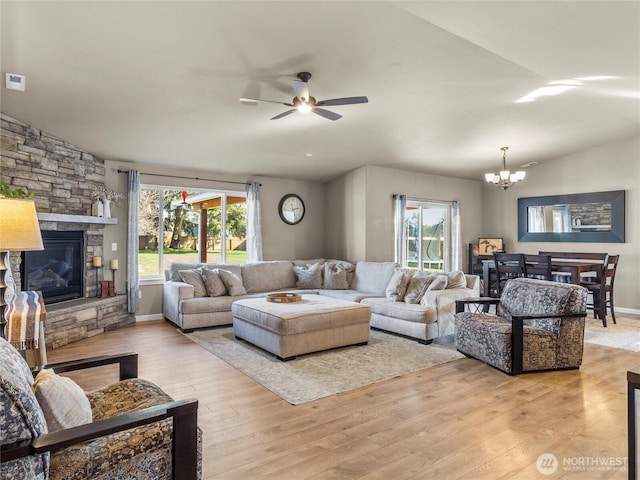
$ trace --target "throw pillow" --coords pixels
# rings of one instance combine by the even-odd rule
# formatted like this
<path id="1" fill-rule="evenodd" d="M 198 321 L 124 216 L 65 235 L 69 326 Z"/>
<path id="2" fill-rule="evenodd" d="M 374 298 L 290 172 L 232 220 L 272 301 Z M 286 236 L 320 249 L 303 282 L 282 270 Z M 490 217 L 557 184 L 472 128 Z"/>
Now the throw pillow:
<path id="1" fill-rule="evenodd" d="M 246 290 L 243 285 L 241 278 L 234 274 L 234 273 L 227 270 L 219 269 L 212 270 L 219 275 L 223 282 L 230 296 L 236 296 L 245 295 L 247 294 Z"/>
<path id="2" fill-rule="evenodd" d="M 438 290 L 442 290 L 448 287 L 448 276 L 441 274 L 435 274 L 434 277 L 435 277 L 427 287 L 427 291 Z"/>
<path id="3" fill-rule="evenodd" d="M 216 271 L 204 268 L 202 270 L 202 275 L 208 296 L 213 297 L 223 296 L 227 294 L 227 289 L 219 274 Z"/>
<path id="4" fill-rule="evenodd" d="M 92 413 L 89 401 L 83 390 L 72 379 L 57 375 L 52 369 L 43 369 L 38 374 L 32 387 L 35 396 L 44 414 L 50 432 L 51 432 L 92 422 Z"/>
<path id="5" fill-rule="evenodd" d="M 460 288 L 466 288 L 466 279 L 465 275 L 463 271 L 455 271 L 446 273 L 448 278 L 448 282 L 446 287 L 447 289 Z"/>
<path id="6" fill-rule="evenodd" d="M 352 286 L 355 275 L 355 270 L 356 266 L 348 261 L 331 259 L 333 260 L 327 260 L 325 264 L 328 263 L 333 264 L 337 264 L 344 268 L 346 272 L 347 285 L 347 289 L 351 288 Z"/>
<path id="7" fill-rule="evenodd" d="M 293 268 L 296 279 L 296 284 L 297 288 L 306 289 L 317 289 L 322 288 L 322 270 L 319 263 L 318 263 L 301 266 L 294 266 Z"/>
<path id="8" fill-rule="evenodd" d="M 410 281 L 415 271 L 407 269 L 396 269 L 386 288 L 386 297 L 395 301 L 403 301 Z"/>
<path id="9" fill-rule="evenodd" d="M 347 272 L 344 266 L 340 263 L 327 262 L 324 266 L 324 289 L 333 290 L 338 290 L 340 289 L 344 290 L 349 289 L 349 284 L 347 280 Z"/>
<path id="10" fill-rule="evenodd" d="M 194 270 L 181 270 L 178 272 L 183 282 L 190 284 L 194 287 L 194 297 L 203 297 L 207 296 L 207 291 L 199 268 Z"/>
<path id="11" fill-rule="evenodd" d="M 415 304 L 419 303 L 422 297 L 432 283 L 437 280 L 438 275 L 434 274 L 427 274 L 423 272 L 416 272 L 411 279 L 404 299 L 405 303 Z"/>

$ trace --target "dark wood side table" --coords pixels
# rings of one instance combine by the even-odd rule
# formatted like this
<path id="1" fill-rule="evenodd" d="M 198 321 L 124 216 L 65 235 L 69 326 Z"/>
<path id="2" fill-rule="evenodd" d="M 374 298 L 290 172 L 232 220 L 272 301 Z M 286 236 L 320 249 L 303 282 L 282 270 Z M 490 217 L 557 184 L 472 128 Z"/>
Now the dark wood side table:
<path id="1" fill-rule="evenodd" d="M 500 299 L 491 297 L 484 296 L 482 297 L 467 297 L 456 301 L 456 313 L 464 312 L 466 307 L 470 311 L 475 313 L 488 312 L 490 305 L 497 305 Z"/>
<path id="2" fill-rule="evenodd" d="M 629 480 L 638 480 L 638 398 L 640 394 L 640 366 L 633 371 L 627 371 L 628 391 L 628 476 Z"/>

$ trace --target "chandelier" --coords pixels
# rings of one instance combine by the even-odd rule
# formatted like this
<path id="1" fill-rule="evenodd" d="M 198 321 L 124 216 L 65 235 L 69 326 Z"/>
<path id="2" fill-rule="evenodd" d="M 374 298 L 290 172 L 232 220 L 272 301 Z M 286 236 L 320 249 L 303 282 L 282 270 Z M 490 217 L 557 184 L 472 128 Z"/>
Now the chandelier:
<path id="1" fill-rule="evenodd" d="M 500 148 L 503 152 L 502 169 L 499 174 L 489 173 L 485 173 L 485 178 L 488 183 L 492 183 L 500 187 L 505 190 L 514 184 L 521 181 L 525 178 L 526 172 L 524 171 L 516 171 L 515 173 L 511 173 L 506 167 L 506 152 L 509 147 L 505 146 Z"/>

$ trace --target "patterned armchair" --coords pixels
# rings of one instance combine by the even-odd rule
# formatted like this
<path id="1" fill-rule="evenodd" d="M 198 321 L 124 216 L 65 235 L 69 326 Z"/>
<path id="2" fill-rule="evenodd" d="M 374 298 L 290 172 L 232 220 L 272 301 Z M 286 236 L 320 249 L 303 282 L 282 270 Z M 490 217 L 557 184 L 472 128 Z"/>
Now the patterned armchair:
<path id="1" fill-rule="evenodd" d="M 587 289 L 576 285 L 524 278 L 517 278 L 508 281 L 499 300 L 488 300 L 497 304 L 497 314 L 463 312 L 465 303 L 482 303 L 482 301 L 458 301 L 454 335 L 457 349 L 464 354 L 478 359 L 510 374 L 517 374 L 529 371 L 579 368 L 582 362 Z"/>
<path id="2" fill-rule="evenodd" d="M 137 353 L 49 365 L 43 378 L 57 379 L 46 388 L 40 385 L 40 373 L 35 380 L 23 357 L 5 340 L 0 338 L 0 461 L 0 479 L 42 480 L 83 479 L 102 480 L 129 479 L 152 480 L 166 479 L 193 480 L 201 477 L 201 433 L 197 426 L 197 400 L 174 401 L 153 383 L 137 378 Z M 120 364 L 120 381 L 103 389 L 86 394 L 70 379 L 56 374 L 114 363 Z M 77 392 L 86 406 L 87 413 L 79 425 L 70 427 L 56 422 L 65 422 L 80 415 L 84 406 L 61 408 Z M 77 390 L 63 390 L 70 385 Z M 50 396 L 45 400 L 42 392 Z M 53 409 L 57 416 L 51 417 Z"/>

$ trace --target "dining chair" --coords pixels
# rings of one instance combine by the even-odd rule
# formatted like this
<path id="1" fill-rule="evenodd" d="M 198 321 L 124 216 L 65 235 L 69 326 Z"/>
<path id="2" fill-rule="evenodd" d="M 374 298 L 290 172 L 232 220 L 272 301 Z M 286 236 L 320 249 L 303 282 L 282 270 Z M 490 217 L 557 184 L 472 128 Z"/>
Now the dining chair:
<path id="1" fill-rule="evenodd" d="M 496 273 L 496 292 L 499 297 L 507 281 L 514 278 L 523 277 L 526 275 L 525 270 L 523 254 L 511 253 L 494 253 L 493 255 Z"/>
<path id="2" fill-rule="evenodd" d="M 552 279 L 551 255 L 524 254 L 524 259 L 525 277 L 551 281 Z"/>
<path id="3" fill-rule="evenodd" d="M 586 306 L 593 309 L 594 318 L 599 318 L 603 321 L 603 326 L 607 327 L 606 313 L 609 306 L 614 325 L 616 322 L 613 295 L 613 289 L 616 271 L 619 259 L 619 255 L 608 255 L 606 259 L 601 272 L 598 272 L 598 276 L 592 281 L 581 282 L 581 285 L 587 288 L 592 296 L 592 302 Z"/>

